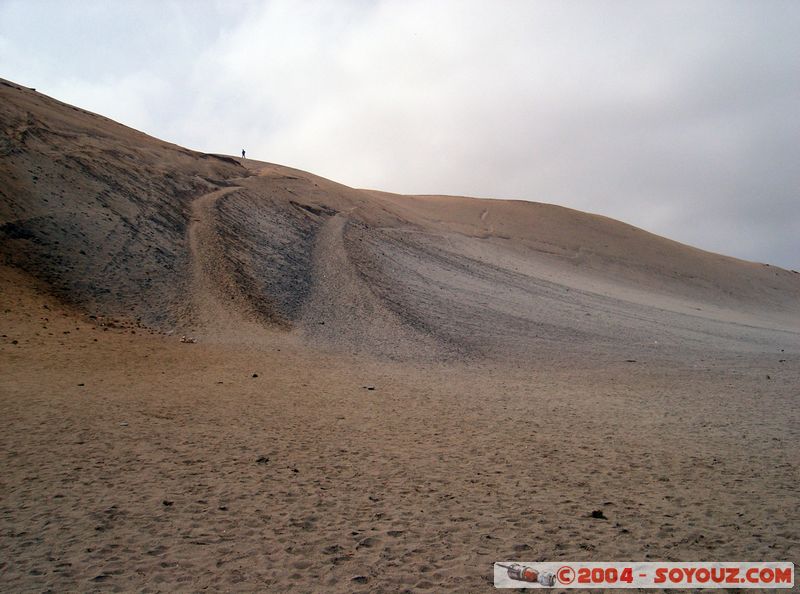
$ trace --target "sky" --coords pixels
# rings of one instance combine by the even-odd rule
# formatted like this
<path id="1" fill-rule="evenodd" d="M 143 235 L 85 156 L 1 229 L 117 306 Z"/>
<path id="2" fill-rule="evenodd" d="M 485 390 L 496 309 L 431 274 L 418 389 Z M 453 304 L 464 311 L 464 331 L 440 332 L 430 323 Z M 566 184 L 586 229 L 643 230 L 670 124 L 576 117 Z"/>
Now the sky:
<path id="1" fill-rule="evenodd" d="M 154 0 L 122 1 L 0 0 L 0 76 L 197 151 L 237 154 L 245 147 L 248 157 L 296 167 L 349 185 L 405 193 L 451 194 L 548 202 L 609 216 L 699 248 L 800 270 L 800 3 L 794 0 L 614 1 L 409 0 L 251 1 Z"/>

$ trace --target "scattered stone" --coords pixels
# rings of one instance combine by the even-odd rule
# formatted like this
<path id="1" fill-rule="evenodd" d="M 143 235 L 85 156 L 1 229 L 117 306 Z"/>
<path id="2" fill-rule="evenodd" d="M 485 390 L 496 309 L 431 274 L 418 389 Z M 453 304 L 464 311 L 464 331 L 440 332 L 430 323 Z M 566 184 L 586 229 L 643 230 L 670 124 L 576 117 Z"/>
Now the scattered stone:
<path id="1" fill-rule="evenodd" d="M 121 427 L 127 427 L 128 425 L 128 423 L 126 422 L 120 422 L 119 425 Z"/>
<path id="2" fill-rule="evenodd" d="M 82 387 L 86 385 L 83 383 L 78 383 L 80 384 L 76 384 L 80 387 Z"/>
<path id="3" fill-rule="evenodd" d="M 185 335 L 181 336 L 180 341 L 182 343 L 190 344 L 194 344 L 198 341 L 194 338 L 190 337 L 189 337 Z"/>
<path id="4" fill-rule="evenodd" d="M 626 362 L 630 363 L 634 363 L 638 361 L 634 359 L 627 359 Z"/>
<path id="5" fill-rule="evenodd" d="M 517 544 L 513 546 L 514 551 L 517 552 L 521 552 L 531 550 L 531 549 L 530 545 L 523 543 L 521 544 Z"/>
<path id="6" fill-rule="evenodd" d="M 258 374 L 257 373 L 253 373 L 252 376 L 253 378 L 257 378 L 258 376 Z"/>
<path id="7" fill-rule="evenodd" d="M 255 461 L 259 464 L 267 464 L 270 460 L 270 458 L 265 456 L 261 456 Z"/>
<path id="8" fill-rule="evenodd" d="M 351 581 L 362 584 L 364 584 L 368 582 L 368 576 L 359 575 L 352 578 L 351 577 Z"/>
<path id="9" fill-rule="evenodd" d="M 606 520 L 608 519 L 604 514 L 602 510 L 595 510 L 591 512 L 591 517 L 594 519 L 602 519 Z"/>
<path id="10" fill-rule="evenodd" d="M 18 343 L 18 340 L 12 340 L 12 344 L 15 345 L 19 344 Z"/>
<path id="11" fill-rule="evenodd" d="M 771 378 L 771 376 L 767 374 L 766 377 L 767 380 L 770 380 Z"/>
<path id="12" fill-rule="evenodd" d="M 223 511 L 227 511 L 228 509 L 228 507 L 224 505 L 220 505 L 219 507 L 218 505 L 218 510 Z"/>
<path id="13" fill-rule="evenodd" d="M 163 506 L 169 507 L 173 506 L 174 502 L 175 501 L 167 500 L 163 500 L 162 502 Z"/>
<path id="14" fill-rule="evenodd" d="M 375 390 L 375 386 L 371 385 L 366 385 L 362 387 L 370 391 Z"/>

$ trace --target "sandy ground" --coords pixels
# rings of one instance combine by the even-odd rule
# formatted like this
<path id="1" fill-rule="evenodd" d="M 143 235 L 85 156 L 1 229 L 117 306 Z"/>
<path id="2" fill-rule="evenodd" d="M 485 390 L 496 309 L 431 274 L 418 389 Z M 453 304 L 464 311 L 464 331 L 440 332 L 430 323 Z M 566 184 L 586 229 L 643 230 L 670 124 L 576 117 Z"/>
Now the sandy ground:
<path id="1" fill-rule="evenodd" d="M 4 269 L 0 390 L 1 426 L 0 584 L 5 591 L 257 590 L 284 591 L 489 591 L 494 560 L 697 560 L 730 559 L 798 561 L 800 526 L 797 506 L 800 366 L 796 355 L 742 355 L 676 362 L 625 361 L 599 366 L 586 361 L 516 367 L 404 364 L 312 352 L 285 333 L 259 348 L 187 343 L 134 328 L 111 327 L 75 314 L 36 292 L 21 274 Z M 607 520 L 591 519 L 593 510 L 602 510 Z"/>

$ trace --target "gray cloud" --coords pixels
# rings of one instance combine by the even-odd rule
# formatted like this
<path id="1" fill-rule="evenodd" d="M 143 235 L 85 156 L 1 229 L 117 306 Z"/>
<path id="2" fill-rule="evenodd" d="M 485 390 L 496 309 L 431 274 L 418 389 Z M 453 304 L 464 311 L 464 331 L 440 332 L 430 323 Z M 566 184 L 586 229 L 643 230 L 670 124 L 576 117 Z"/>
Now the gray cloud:
<path id="1" fill-rule="evenodd" d="M 794 268 L 800 267 L 800 44 L 800 6 L 795 2 L 366 2 L 210 2 L 74 3 L 6 1 L 0 4 L 0 68 L 2 75 L 170 140 L 198 149 L 236 153 L 243 145 L 253 157 L 296 166 L 352 185 L 404 192 L 445 193 L 546 201 L 604 214 L 706 249 Z"/>

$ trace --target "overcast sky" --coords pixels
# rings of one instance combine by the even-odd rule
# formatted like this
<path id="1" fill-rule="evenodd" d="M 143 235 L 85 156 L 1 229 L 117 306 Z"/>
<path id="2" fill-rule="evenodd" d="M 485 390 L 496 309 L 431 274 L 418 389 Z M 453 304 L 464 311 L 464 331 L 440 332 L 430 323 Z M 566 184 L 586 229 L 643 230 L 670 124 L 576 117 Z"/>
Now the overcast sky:
<path id="1" fill-rule="evenodd" d="M 353 186 L 408 193 L 439 193 L 524 199 L 554 203 L 610 216 L 698 247 L 800 270 L 800 1 L 708 1 L 416 1 L 242 2 L 185 0 L 87 1 L 0 0 L 0 75 L 194 150 L 237 154 L 244 147 L 250 157 L 298 167 Z"/>

